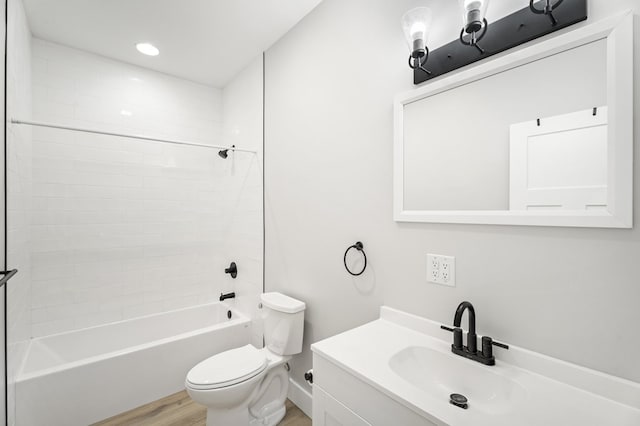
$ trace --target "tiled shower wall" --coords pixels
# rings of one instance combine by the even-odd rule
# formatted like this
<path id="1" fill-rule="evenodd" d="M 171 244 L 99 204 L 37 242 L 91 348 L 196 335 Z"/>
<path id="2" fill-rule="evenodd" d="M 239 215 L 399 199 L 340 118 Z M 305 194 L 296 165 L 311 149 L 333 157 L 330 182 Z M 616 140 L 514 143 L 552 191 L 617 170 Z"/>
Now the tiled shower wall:
<path id="1" fill-rule="evenodd" d="M 36 337 L 214 301 L 220 292 L 234 290 L 235 283 L 222 271 L 232 259 L 238 261 L 240 271 L 258 270 L 261 292 L 261 222 L 256 221 L 262 215 L 261 174 L 257 155 L 236 152 L 225 161 L 219 157 L 216 149 L 170 145 L 122 138 L 39 128 L 33 128 L 33 185 L 31 235 L 32 278 L 31 333 Z M 208 144 L 222 144 L 223 91 L 40 40 L 33 39 L 33 120 L 119 132 L 143 134 Z M 257 237 L 260 242 L 260 252 L 252 266 L 238 260 Z"/>

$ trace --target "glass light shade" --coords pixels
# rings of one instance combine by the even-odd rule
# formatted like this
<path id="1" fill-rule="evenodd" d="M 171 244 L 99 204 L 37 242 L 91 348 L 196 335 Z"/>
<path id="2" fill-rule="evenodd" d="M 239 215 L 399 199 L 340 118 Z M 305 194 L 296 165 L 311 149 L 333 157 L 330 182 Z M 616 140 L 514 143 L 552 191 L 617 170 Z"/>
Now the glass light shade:
<path id="1" fill-rule="evenodd" d="M 466 33 L 478 33 L 483 27 L 487 9 L 488 8 L 489 0 L 459 0 L 460 7 L 462 12 L 463 28 Z"/>
<path id="2" fill-rule="evenodd" d="M 426 47 L 429 28 L 431 23 L 432 15 L 431 10 L 426 7 L 419 7 L 410 10 L 403 15 L 402 20 L 402 27 L 411 52 L 413 57 L 419 57 L 424 55 Z"/>

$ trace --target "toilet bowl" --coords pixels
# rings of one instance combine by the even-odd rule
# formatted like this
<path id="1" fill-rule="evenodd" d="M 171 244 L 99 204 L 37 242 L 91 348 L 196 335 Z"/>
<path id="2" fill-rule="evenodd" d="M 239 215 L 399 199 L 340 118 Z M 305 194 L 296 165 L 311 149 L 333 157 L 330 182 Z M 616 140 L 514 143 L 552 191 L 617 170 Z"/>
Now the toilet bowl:
<path id="1" fill-rule="evenodd" d="M 285 403 L 287 396 L 289 381 L 287 363 L 293 354 L 299 353 L 302 348 L 302 335 L 304 303 L 279 293 L 264 293 L 261 298 L 264 307 L 265 337 L 266 348 L 257 349 L 251 345 L 229 350 L 206 359 L 192 368 L 186 376 L 185 386 L 189 395 L 194 401 L 207 407 L 207 426 L 275 426 L 286 415 Z"/>

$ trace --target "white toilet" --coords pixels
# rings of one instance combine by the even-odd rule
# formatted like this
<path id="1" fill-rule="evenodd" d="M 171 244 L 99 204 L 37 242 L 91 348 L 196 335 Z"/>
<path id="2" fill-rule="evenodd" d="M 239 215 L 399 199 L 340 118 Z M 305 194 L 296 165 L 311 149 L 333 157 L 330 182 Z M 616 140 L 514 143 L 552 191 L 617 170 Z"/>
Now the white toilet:
<path id="1" fill-rule="evenodd" d="M 248 345 L 217 354 L 199 363 L 188 372 L 185 382 L 186 391 L 194 401 L 208 407 L 206 426 L 275 426 L 284 416 L 289 380 L 287 364 L 292 355 L 300 353 L 302 349 L 303 328 L 305 303 L 279 293 L 273 292 L 261 295 L 264 314 L 264 335 L 266 347 L 260 350 Z"/>

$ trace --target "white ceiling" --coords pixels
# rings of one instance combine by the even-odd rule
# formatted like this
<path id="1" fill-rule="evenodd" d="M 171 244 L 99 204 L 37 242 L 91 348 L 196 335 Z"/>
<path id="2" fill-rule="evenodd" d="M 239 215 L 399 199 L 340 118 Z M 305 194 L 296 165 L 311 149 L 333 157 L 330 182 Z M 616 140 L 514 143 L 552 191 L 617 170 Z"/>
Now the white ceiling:
<path id="1" fill-rule="evenodd" d="M 282 36 L 318 4 L 322 0 L 54 0 L 24 0 L 30 26 L 34 36 L 101 55 L 217 87 L 222 87 L 252 60 Z M 134 45 L 139 42 L 150 42 L 160 49 L 160 56 L 148 57 L 138 53 Z"/>

